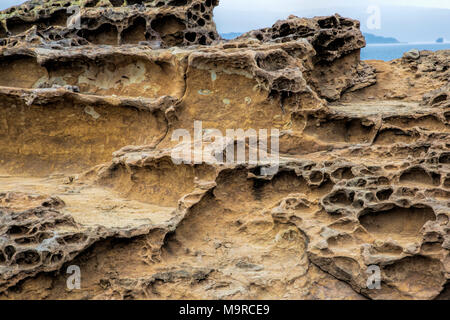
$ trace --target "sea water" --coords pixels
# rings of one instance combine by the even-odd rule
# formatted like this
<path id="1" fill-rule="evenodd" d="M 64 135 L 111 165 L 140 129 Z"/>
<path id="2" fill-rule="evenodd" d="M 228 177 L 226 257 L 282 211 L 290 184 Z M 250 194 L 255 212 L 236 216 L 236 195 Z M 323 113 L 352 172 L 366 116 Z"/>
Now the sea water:
<path id="1" fill-rule="evenodd" d="M 425 50 L 437 51 L 439 50 L 450 49 L 450 43 L 402 43 L 398 44 L 369 44 L 361 50 L 361 60 L 381 60 L 388 61 L 402 57 L 404 53 L 412 49 Z"/>

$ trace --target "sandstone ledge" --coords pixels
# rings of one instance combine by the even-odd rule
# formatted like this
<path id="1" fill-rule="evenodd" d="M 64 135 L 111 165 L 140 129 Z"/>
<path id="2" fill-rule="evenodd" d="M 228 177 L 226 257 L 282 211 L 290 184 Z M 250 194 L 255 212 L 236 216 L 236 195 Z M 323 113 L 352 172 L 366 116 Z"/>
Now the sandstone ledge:
<path id="1" fill-rule="evenodd" d="M 219 39 L 211 14 L 218 1 L 104 1 L 32 1 L 2 12 L 0 16 L 0 223 L 0 290 L 2 299 L 280 299 L 432 299 L 448 297 L 450 235 L 450 132 L 449 51 L 421 52 L 418 60 L 404 58 L 389 62 L 360 61 L 359 50 L 366 45 L 357 21 L 337 15 L 307 19 L 292 16 L 265 29 L 252 31 L 230 42 Z M 177 143 L 170 139 L 175 129 L 193 130 L 194 121 L 202 121 L 205 129 L 278 129 L 280 133 L 280 169 L 270 176 L 262 175 L 263 164 L 174 164 L 171 155 Z M 67 291 L 65 271 L 69 265 L 79 265 L 83 275 L 82 290 Z M 366 269 L 373 265 L 381 267 L 382 290 L 368 290 Z M 80 5 L 81 29 L 68 28 L 66 6 Z M 245 141 L 226 140 L 229 145 Z"/>

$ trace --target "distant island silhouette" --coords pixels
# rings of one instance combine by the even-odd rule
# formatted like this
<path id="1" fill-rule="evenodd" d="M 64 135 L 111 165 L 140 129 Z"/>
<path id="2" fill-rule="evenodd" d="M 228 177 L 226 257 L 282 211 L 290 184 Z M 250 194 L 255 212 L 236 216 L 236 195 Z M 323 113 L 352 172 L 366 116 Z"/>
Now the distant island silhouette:
<path id="1" fill-rule="evenodd" d="M 395 38 L 391 37 L 387 37 L 379 36 L 373 34 L 367 33 L 363 33 L 364 36 L 366 40 L 367 44 L 385 44 L 396 43 L 400 43 L 400 41 Z"/>
<path id="2" fill-rule="evenodd" d="M 436 42 L 437 43 L 444 43 L 444 39 L 445 38 L 441 37 L 437 39 Z"/>

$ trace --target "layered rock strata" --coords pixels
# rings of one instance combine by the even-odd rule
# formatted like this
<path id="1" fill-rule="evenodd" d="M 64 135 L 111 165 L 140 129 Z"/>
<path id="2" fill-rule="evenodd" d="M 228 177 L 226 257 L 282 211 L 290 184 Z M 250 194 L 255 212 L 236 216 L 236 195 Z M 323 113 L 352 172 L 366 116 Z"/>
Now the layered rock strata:
<path id="1" fill-rule="evenodd" d="M 0 59 L 0 298 L 9 299 L 345 299 L 448 299 L 448 280 L 450 276 L 450 138 L 449 51 L 419 53 L 418 59 L 404 58 L 389 62 L 360 60 L 359 52 L 366 45 L 357 21 L 337 15 L 304 19 L 292 16 L 266 29 L 252 31 L 228 42 L 217 36 L 212 14 L 219 1 L 66 1 L 30 1 L 2 12 Z M 279 130 L 280 164 L 269 176 L 262 161 L 254 163 L 214 162 L 184 163 L 172 157 L 180 142 L 171 139 L 178 128 L 193 133 L 196 121 L 202 121 L 203 129 L 238 130 Z M 82 275 L 81 290 L 66 289 L 67 267 L 79 265 Z M 219 153 L 227 155 L 230 145 L 248 144 L 248 139 L 225 138 Z M 380 289 L 370 289 L 368 281 L 372 266 L 380 270 Z M 186 143 L 194 151 L 200 140 L 205 148 L 213 141 L 205 134 Z M 66 8 L 79 7 L 80 27 L 75 29 Z"/>

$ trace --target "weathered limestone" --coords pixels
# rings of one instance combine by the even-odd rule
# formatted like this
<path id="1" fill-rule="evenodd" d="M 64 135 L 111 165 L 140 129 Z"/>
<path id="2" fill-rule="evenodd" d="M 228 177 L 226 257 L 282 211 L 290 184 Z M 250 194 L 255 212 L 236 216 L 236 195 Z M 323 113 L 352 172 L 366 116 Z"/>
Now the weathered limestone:
<path id="1" fill-rule="evenodd" d="M 417 59 L 402 58 L 391 62 L 361 61 L 358 53 L 366 45 L 357 21 L 337 15 L 307 19 L 291 16 L 266 29 L 251 31 L 232 41 L 220 40 L 211 15 L 218 0 L 156 1 L 104 0 L 66 1 L 31 1 L 0 13 L 0 286 L 1 299 L 350 299 L 447 299 L 450 274 L 450 166 L 449 51 L 419 52 Z M 204 129 L 279 130 L 280 165 L 276 173 L 263 175 L 264 164 L 205 163 L 175 163 L 171 156 L 178 143 L 170 138 L 176 129 L 194 130 L 194 121 L 202 121 Z M 65 270 L 69 264 L 81 267 L 82 290 L 68 291 Z M 71 29 L 66 8 L 77 4 L 81 9 L 80 29 Z M 381 271 L 381 290 L 368 288 L 368 270 L 375 266 Z M 224 139 L 223 154 L 227 147 L 247 140 Z M 213 142 L 203 134 L 205 147 Z M 198 136 L 188 143 L 195 149 Z"/>

